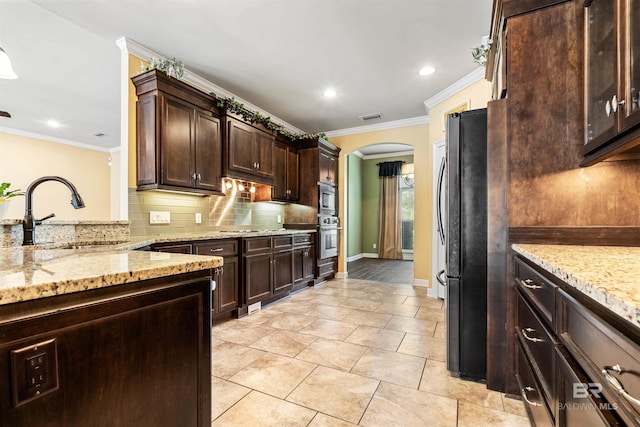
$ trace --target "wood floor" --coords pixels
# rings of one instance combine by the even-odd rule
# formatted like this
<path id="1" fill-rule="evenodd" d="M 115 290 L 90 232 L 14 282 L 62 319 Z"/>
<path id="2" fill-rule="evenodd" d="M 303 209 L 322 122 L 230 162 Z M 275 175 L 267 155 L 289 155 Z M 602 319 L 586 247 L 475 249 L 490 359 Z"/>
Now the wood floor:
<path id="1" fill-rule="evenodd" d="M 358 279 L 401 284 L 413 284 L 413 261 L 409 260 L 391 260 L 371 258 L 361 258 L 361 259 L 347 263 L 348 278 L 353 279 Z"/>

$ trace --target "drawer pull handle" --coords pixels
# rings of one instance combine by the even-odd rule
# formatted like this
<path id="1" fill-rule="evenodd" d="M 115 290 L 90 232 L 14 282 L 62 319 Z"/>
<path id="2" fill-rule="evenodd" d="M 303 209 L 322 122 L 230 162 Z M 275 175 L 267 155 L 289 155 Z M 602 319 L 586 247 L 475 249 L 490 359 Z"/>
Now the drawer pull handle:
<path id="1" fill-rule="evenodd" d="M 524 328 L 521 330 L 524 337 L 528 340 L 534 342 L 543 342 L 544 340 L 539 338 L 531 337 L 527 335 L 527 332 L 531 333 L 535 332 L 535 329 L 531 328 Z"/>
<path id="2" fill-rule="evenodd" d="M 521 389 L 521 394 L 524 400 L 531 406 L 538 407 L 536 406 L 541 406 L 541 404 L 536 402 L 534 402 L 528 399 L 527 395 L 527 391 L 532 392 L 530 391 L 535 391 L 535 389 L 531 387 L 527 386 Z"/>
<path id="3" fill-rule="evenodd" d="M 210 252 L 219 252 L 223 251 L 223 248 L 218 248 L 214 249 L 212 248 L 211 247 Z"/>
<path id="4" fill-rule="evenodd" d="M 640 406 L 640 401 L 627 393 L 620 381 L 615 377 L 608 372 L 613 371 L 619 374 L 623 373 L 623 368 L 618 364 L 611 366 L 605 366 L 601 371 L 606 380 L 615 388 L 617 392 L 621 395 L 628 401 L 633 404 Z"/>
<path id="5" fill-rule="evenodd" d="M 539 289 L 543 287 L 544 286 L 533 284 L 533 279 L 527 279 L 523 280 L 520 280 L 521 284 L 525 287 L 529 289 Z"/>

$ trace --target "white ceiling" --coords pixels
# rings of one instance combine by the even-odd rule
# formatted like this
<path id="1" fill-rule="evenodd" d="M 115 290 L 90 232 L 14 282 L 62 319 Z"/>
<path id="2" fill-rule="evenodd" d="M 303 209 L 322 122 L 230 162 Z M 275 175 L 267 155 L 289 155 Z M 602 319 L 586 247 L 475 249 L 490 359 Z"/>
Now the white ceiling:
<path id="1" fill-rule="evenodd" d="M 492 0 L 92 0 L 0 0 L 0 44 L 10 56 L 18 80 L 0 80 L 0 110 L 11 112 L 12 119 L 0 117 L 0 130 L 8 128 L 108 148 L 119 146 L 120 100 L 120 50 L 114 42 L 124 36 L 162 55 L 181 60 L 189 70 L 306 132 L 324 132 L 426 116 L 423 102 L 478 68 L 469 53 L 489 31 Z M 426 65 L 436 67 L 436 73 L 427 77 L 417 76 L 417 70 Z M 382 118 L 363 123 L 357 116 L 381 112 Z M 333 99 L 322 98 L 321 91 L 332 86 L 339 94 Z M 63 126 L 54 130 L 44 124 L 47 119 L 57 119 Z M 104 133 L 100 138 L 90 135 L 97 131 Z"/>

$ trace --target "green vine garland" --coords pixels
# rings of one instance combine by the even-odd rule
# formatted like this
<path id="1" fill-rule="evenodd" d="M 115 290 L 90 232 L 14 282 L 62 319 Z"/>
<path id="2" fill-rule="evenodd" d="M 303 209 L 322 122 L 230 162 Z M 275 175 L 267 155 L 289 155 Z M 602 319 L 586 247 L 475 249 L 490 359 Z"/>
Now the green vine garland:
<path id="1" fill-rule="evenodd" d="M 271 117 L 262 115 L 260 112 L 255 112 L 251 111 L 233 97 L 229 98 L 222 97 L 212 92 L 210 94 L 216 101 L 216 105 L 221 108 L 225 108 L 232 112 L 241 116 L 244 121 L 261 124 L 270 129 L 278 132 L 292 140 L 307 139 L 315 139 L 320 138 L 327 139 L 326 134 L 322 133 L 316 133 L 294 134 L 282 126 L 272 121 Z"/>

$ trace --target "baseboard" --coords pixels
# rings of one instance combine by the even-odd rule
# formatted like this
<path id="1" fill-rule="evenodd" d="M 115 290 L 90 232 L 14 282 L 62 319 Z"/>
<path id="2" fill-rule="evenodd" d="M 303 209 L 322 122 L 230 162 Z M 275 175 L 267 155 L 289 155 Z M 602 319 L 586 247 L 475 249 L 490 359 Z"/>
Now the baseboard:
<path id="1" fill-rule="evenodd" d="M 348 272 L 342 272 L 338 271 L 337 273 L 336 271 L 335 278 L 338 279 L 343 279 L 348 277 Z"/>
<path id="2" fill-rule="evenodd" d="M 346 258 L 346 261 L 349 262 L 355 261 L 363 258 L 363 254 L 361 253 Z"/>
<path id="3" fill-rule="evenodd" d="M 415 279 L 414 277 L 413 284 L 415 286 L 430 288 L 429 282 L 429 280 L 425 279 Z"/>
<path id="4" fill-rule="evenodd" d="M 376 253 L 363 253 L 362 256 L 364 258 L 378 258 L 378 254 Z"/>

